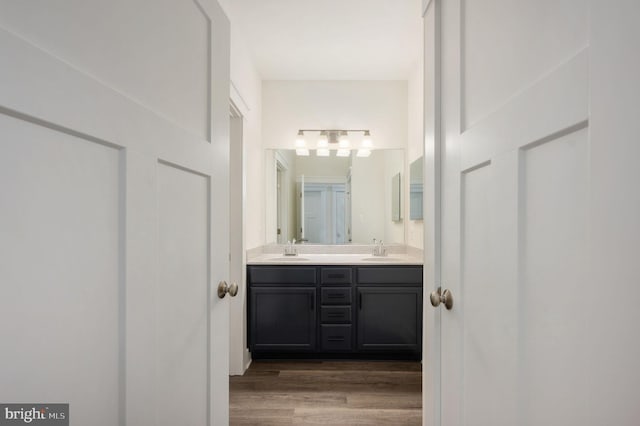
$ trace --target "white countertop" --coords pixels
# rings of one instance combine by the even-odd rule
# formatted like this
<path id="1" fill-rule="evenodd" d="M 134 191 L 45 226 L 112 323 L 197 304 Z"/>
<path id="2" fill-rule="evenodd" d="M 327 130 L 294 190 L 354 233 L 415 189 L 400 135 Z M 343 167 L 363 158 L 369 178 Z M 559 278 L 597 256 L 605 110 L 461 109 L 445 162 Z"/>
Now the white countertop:
<path id="1" fill-rule="evenodd" d="M 302 253 L 295 256 L 285 256 L 280 253 L 263 253 L 247 259 L 247 265 L 422 265 L 424 259 L 401 253 L 395 253 L 384 256 L 373 256 L 369 253 L 363 254 L 322 254 Z"/>

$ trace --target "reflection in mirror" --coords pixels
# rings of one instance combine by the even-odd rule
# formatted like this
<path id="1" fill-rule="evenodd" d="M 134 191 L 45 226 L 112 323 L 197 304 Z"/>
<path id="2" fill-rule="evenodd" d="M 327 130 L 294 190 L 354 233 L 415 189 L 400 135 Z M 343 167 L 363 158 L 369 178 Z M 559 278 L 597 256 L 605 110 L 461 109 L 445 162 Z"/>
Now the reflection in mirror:
<path id="1" fill-rule="evenodd" d="M 294 150 L 268 150 L 267 155 L 276 173 L 272 182 L 266 181 L 268 210 L 273 208 L 276 218 L 267 215 L 267 230 L 275 228 L 275 233 L 268 230 L 267 241 L 282 243 L 295 239 L 299 242 L 321 244 L 370 244 L 374 238 L 390 243 L 404 243 L 404 228 L 402 223 L 393 222 L 391 205 L 393 195 L 389 183 L 393 175 L 398 175 L 403 171 L 404 153 L 401 149 L 372 151 L 370 157 L 358 157 L 354 155 L 347 157 L 318 157 L 312 152 L 310 156 L 296 156 Z"/>
<path id="2" fill-rule="evenodd" d="M 410 163 L 410 186 L 409 190 L 410 204 L 410 220 L 423 220 L 423 156 Z"/>
<path id="3" fill-rule="evenodd" d="M 393 176 L 391 182 L 391 191 L 392 195 L 391 199 L 392 215 L 392 221 L 397 222 L 401 221 L 401 195 L 400 197 L 401 189 L 401 176 L 399 172 Z"/>

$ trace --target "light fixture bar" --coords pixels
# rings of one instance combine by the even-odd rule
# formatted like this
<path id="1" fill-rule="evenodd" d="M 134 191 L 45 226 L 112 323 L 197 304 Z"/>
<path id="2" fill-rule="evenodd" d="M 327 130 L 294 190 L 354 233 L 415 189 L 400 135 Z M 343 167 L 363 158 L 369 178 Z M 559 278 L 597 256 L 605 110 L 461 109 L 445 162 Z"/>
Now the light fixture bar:
<path id="1" fill-rule="evenodd" d="M 351 149 L 358 149 L 358 156 L 369 156 L 373 147 L 370 131 L 369 129 L 299 129 L 297 135 L 295 147 L 297 155 L 305 156 L 309 156 L 309 148 L 305 139 L 305 132 L 319 132 L 316 148 L 316 155 L 321 157 L 330 155 L 330 150 L 337 149 L 336 155 L 343 157 L 350 155 Z M 349 132 L 354 133 L 363 133 L 363 138 L 359 146 L 352 146 L 349 137 Z"/>
<path id="2" fill-rule="evenodd" d="M 298 134 L 300 135 L 301 132 L 327 132 L 325 133 L 334 132 L 355 132 L 360 133 L 360 132 L 365 134 L 370 133 L 370 129 L 299 129 Z"/>

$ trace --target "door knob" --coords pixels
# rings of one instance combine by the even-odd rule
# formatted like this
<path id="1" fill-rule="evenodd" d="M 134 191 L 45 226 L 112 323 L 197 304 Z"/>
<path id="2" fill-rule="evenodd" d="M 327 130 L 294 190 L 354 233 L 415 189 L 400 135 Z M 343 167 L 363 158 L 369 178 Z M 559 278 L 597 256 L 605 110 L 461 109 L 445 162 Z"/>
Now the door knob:
<path id="1" fill-rule="evenodd" d="M 217 293 L 218 293 L 218 297 L 222 299 L 223 298 L 225 297 L 227 293 L 232 297 L 236 296 L 238 291 L 238 287 L 236 283 L 231 283 L 233 284 L 229 285 L 224 281 L 221 281 L 218 286 Z"/>
<path id="2" fill-rule="evenodd" d="M 430 295 L 430 300 L 433 307 L 438 307 L 442 302 L 447 310 L 451 310 L 453 305 L 453 299 L 452 294 L 450 290 L 446 289 L 443 292 L 440 286 L 436 291 L 432 291 Z"/>

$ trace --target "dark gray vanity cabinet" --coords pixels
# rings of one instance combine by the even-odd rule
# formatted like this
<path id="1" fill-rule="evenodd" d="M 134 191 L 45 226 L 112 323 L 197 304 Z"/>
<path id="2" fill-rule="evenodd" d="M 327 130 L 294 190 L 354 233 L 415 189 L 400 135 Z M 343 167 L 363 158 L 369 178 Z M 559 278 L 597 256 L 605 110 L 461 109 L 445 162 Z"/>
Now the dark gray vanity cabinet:
<path id="1" fill-rule="evenodd" d="M 317 346 L 316 272 L 314 267 L 298 268 L 290 268 L 250 267 L 248 271 L 249 291 L 249 302 L 248 307 L 249 319 L 250 351 L 255 352 L 314 352 Z"/>
<path id="2" fill-rule="evenodd" d="M 384 265 L 366 266 L 318 265 L 311 266 L 249 265 L 247 269 L 248 295 L 248 346 L 255 358 L 284 358 L 293 357 L 320 358 L 358 358 L 393 359 L 404 358 L 419 359 L 421 352 L 422 330 L 422 266 L 392 266 Z"/>
<path id="3" fill-rule="evenodd" d="M 422 287 L 406 287 L 391 288 L 369 287 L 358 287 L 358 326 L 357 341 L 358 349 L 364 351 L 401 351 L 418 352 L 421 348 L 422 326 Z"/>
<path id="4" fill-rule="evenodd" d="M 357 291 L 357 322 L 358 326 L 357 335 L 357 347 L 359 351 L 386 352 L 420 352 L 422 343 L 422 268 L 410 267 L 359 267 L 357 271 L 358 280 Z"/>

